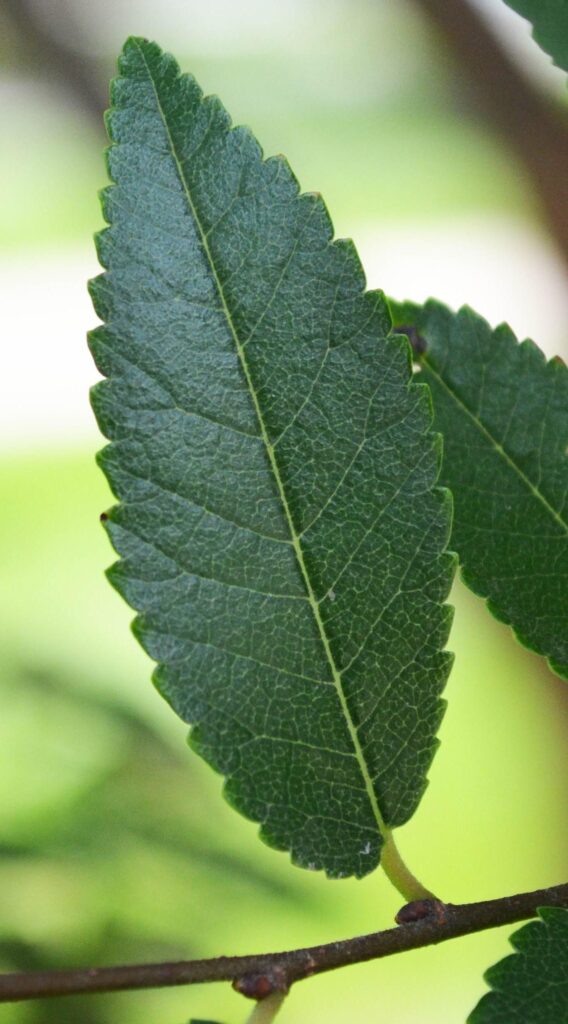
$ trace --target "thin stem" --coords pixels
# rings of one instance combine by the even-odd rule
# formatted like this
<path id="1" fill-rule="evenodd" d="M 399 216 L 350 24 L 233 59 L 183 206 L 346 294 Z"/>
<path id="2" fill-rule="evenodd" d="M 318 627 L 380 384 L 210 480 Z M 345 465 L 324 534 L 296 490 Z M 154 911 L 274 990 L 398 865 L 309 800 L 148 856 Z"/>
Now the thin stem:
<path id="1" fill-rule="evenodd" d="M 271 995 L 257 1003 L 247 1020 L 247 1024 L 271 1024 L 282 1005 L 287 994 L 280 992 L 274 992 Z"/>
<path id="2" fill-rule="evenodd" d="M 0 1003 L 76 994 L 141 989 L 230 980 L 238 990 L 255 998 L 283 992 L 295 982 L 317 974 L 351 964 L 368 961 L 442 942 L 461 936 L 535 917 L 538 908 L 556 906 L 568 908 L 568 883 L 553 887 L 477 903 L 454 905 L 434 901 L 430 911 L 416 904 L 416 914 L 398 915 L 404 922 L 395 928 L 349 939 L 287 952 L 168 963 L 146 964 L 74 970 L 0 975 Z"/>
<path id="3" fill-rule="evenodd" d="M 72 44 L 66 45 L 68 22 L 73 20 L 73 11 L 68 4 L 51 4 L 49 20 L 40 14 L 40 5 L 32 0 L 3 0 L 3 7 L 7 12 L 9 21 L 17 33 L 17 43 L 23 47 L 31 60 L 34 71 L 56 82 L 70 95 L 81 102 L 99 131 L 102 127 L 102 114 L 108 104 L 108 94 L 104 79 L 104 73 L 97 59 L 92 57 L 90 47 L 76 47 Z M 78 43 L 89 41 L 81 38 L 81 26 L 78 18 L 77 24 L 71 26 Z"/>
<path id="4" fill-rule="evenodd" d="M 438 27 L 446 38 L 453 52 L 460 87 L 468 80 L 479 108 L 487 122 L 516 153 L 526 170 L 548 220 L 550 229 L 561 249 L 564 259 L 568 261 L 568 123 L 564 109 L 533 86 L 495 37 L 472 3 L 466 0 L 415 0 Z"/>
<path id="5" fill-rule="evenodd" d="M 393 833 L 388 829 L 385 838 L 385 842 L 381 854 L 381 865 L 386 875 L 395 887 L 408 902 L 423 899 L 435 899 L 434 894 L 425 888 L 410 871 L 402 858 L 394 840 Z"/>

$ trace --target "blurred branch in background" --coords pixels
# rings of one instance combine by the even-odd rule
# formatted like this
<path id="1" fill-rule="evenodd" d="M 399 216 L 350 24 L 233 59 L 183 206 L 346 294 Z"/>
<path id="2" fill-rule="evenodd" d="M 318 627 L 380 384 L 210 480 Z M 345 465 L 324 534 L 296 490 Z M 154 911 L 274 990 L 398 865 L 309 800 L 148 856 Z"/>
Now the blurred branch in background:
<path id="1" fill-rule="evenodd" d="M 475 100 L 486 121 L 514 151 L 526 170 L 547 217 L 551 232 L 568 264 L 568 119 L 559 105 L 547 97 L 527 79 L 468 0 L 415 0 L 419 6 L 441 31 L 453 54 L 460 78 L 468 81 Z M 96 59 L 87 55 L 84 48 L 74 48 L 66 43 L 70 10 L 62 0 L 43 7 L 35 0 L 3 0 L 4 7 L 20 41 L 42 74 L 63 85 L 80 101 L 100 130 L 102 126 L 102 112 L 108 104 L 104 70 Z M 84 31 L 79 20 L 73 30 L 76 35 Z"/>
<path id="2" fill-rule="evenodd" d="M 76 52 L 64 43 L 65 35 L 60 29 L 63 18 L 68 19 L 70 12 L 60 3 L 53 4 L 48 17 L 39 13 L 39 4 L 31 0 L 2 0 L 5 10 L 21 44 L 41 74 L 50 78 L 71 93 L 91 116 L 100 130 L 102 126 L 102 113 L 108 105 L 108 96 L 105 80 L 97 61 L 89 58 L 85 54 Z"/>
<path id="3" fill-rule="evenodd" d="M 468 0 L 415 0 L 439 28 L 453 52 L 460 78 L 467 78 L 478 106 L 488 123 L 514 150 L 526 169 L 547 216 L 551 232 L 568 264 L 568 120 L 564 111 L 553 101 L 548 99 L 528 81 L 502 47 Z"/>

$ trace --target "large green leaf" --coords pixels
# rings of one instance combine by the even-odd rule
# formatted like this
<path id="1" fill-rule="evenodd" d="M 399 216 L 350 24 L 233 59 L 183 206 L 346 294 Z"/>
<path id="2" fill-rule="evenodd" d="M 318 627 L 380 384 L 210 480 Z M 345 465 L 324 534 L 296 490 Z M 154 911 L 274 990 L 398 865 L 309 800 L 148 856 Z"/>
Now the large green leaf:
<path id="1" fill-rule="evenodd" d="M 444 602 L 453 574 L 453 557 L 444 553 L 450 529 L 450 497 L 434 487 L 439 470 L 440 439 L 432 433 L 428 390 L 412 384 L 407 341 L 390 336 L 390 317 L 381 293 L 364 293 L 364 277 L 352 242 L 332 242 L 332 225 L 319 195 L 301 194 L 284 158 L 266 160 L 248 129 L 233 128 L 217 97 L 203 98 L 197 84 L 154 44 L 133 38 L 125 46 L 111 94 L 109 172 L 115 184 L 105 192 L 103 206 L 110 227 L 99 235 L 99 257 L 107 272 L 92 282 L 93 304 L 106 325 L 93 331 L 90 342 L 97 364 L 109 380 L 94 388 L 93 402 L 101 429 L 111 441 L 99 460 L 120 502 L 105 521 L 120 560 L 109 578 L 138 613 L 134 632 L 158 665 L 156 685 L 182 718 L 192 723 L 191 745 L 227 778 L 226 796 L 241 812 L 260 823 L 263 838 L 304 866 L 324 869 L 332 876 L 363 875 L 377 865 L 389 829 L 409 820 L 422 795 L 444 706 L 440 696 L 451 663 L 445 645 L 451 617 Z"/>
<path id="2" fill-rule="evenodd" d="M 505 958 L 486 972 L 485 979 L 493 990 L 484 995 L 468 1019 L 468 1024 L 561 1024 L 568 1021 L 568 910 L 560 908 L 544 908 L 539 910 L 539 920 L 529 922 L 512 936 L 511 943 L 517 952 Z"/>
<path id="3" fill-rule="evenodd" d="M 568 370 L 557 358 L 547 363 L 542 353 L 530 340 L 519 344 L 506 324 L 492 331 L 487 322 L 465 307 L 457 315 L 433 300 L 423 307 L 391 304 L 397 325 L 414 326 L 423 342 L 419 378 L 429 383 L 434 398 L 435 424 L 444 437 L 443 482 L 451 488 L 455 500 L 452 546 L 457 550 L 466 583 L 477 593 L 486 598 L 494 616 L 513 626 L 523 644 L 549 658 L 553 669 L 568 678 Z"/>
<path id="4" fill-rule="evenodd" d="M 508 5 L 533 24 L 533 37 L 543 50 L 552 56 L 554 62 L 568 72 L 568 0 L 504 0 Z"/>

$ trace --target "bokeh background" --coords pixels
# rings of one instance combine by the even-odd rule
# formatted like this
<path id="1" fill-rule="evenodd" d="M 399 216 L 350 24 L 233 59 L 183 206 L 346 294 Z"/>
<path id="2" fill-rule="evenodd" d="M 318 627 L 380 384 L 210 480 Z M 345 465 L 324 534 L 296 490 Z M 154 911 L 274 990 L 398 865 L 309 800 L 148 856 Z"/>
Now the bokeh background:
<path id="1" fill-rule="evenodd" d="M 250 124 L 268 153 L 285 151 L 304 188 L 323 192 L 339 234 L 354 237 L 370 282 L 399 298 L 425 299 L 431 293 L 455 306 L 467 301 L 494 323 L 506 318 L 521 336 L 531 335 L 550 355 L 567 350 L 566 257 L 546 220 L 538 188 L 517 152 L 486 121 L 472 82 L 422 3 L 406 0 L 105 0 L 5 0 L 0 9 L 0 298 L 2 333 L 0 476 L 0 705 L 0 970 L 18 970 L 281 949 L 387 927 L 401 902 L 380 871 L 362 881 L 331 882 L 298 869 L 259 842 L 255 826 L 237 816 L 221 798 L 221 781 L 186 748 L 183 728 L 150 685 L 150 663 L 129 632 L 130 613 L 102 575 L 112 556 L 97 516 L 112 500 L 93 457 L 101 443 L 88 405 L 88 388 L 96 379 L 84 335 L 97 322 L 86 295 L 86 279 L 98 272 L 91 237 L 101 223 L 96 190 L 105 184 L 101 106 L 121 43 L 131 33 L 154 37 L 226 103 L 236 121 Z M 567 765 L 568 690 L 458 583 L 452 646 L 458 657 L 447 691 L 449 705 L 427 795 L 413 821 L 398 834 L 402 853 L 426 884 L 453 902 L 481 899 L 565 880 L 568 863 L 568 834 L 564 824 Z M 482 971 L 507 952 L 508 928 L 310 980 L 294 990 L 279 1018 L 283 1024 L 358 1022 L 463 1022 L 484 989 Z M 2 1024 L 181 1024 L 196 1016 L 238 1024 L 250 1008 L 226 985 L 20 1004 L 0 1009 Z M 543 102 L 564 104 L 564 78 L 532 44 L 526 24 L 497 0 L 475 5 Z"/>

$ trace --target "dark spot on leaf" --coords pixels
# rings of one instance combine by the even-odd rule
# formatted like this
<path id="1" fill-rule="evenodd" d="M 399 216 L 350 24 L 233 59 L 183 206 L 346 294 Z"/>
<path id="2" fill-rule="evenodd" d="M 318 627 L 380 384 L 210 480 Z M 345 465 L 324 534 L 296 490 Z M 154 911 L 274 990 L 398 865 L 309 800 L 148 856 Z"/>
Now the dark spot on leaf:
<path id="1" fill-rule="evenodd" d="M 395 326 L 396 333 L 406 335 L 409 341 L 414 354 L 418 356 L 424 355 L 427 350 L 427 344 L 426 340 L 418 331 L 414 326 L 408 325 Z"/>
<path id="2" fill-rule="evenodd" d="M 104 512 L 100 514 L 100 522 L 106 522 L 108 519 L 109 518 L 107 513 L 105 512 Z"/>

